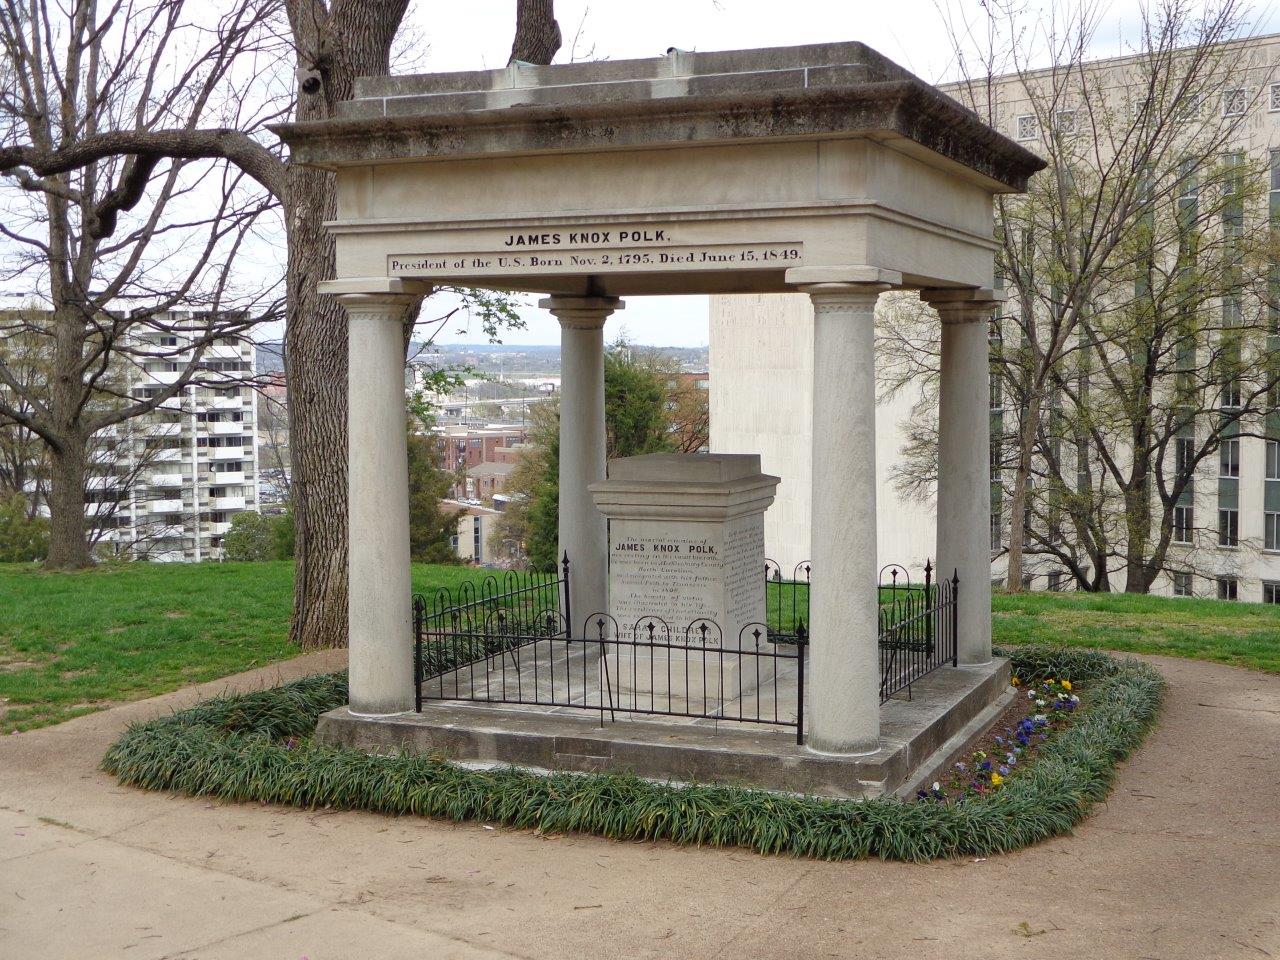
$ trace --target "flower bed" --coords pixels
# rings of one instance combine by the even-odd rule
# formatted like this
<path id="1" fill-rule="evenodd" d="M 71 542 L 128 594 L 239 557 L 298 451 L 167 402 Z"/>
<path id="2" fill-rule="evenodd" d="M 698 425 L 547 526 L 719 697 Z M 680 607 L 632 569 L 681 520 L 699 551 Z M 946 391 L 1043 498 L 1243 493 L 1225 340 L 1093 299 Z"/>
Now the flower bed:
<path id="1" fill-rule="evenodd" d="M 1088 686 L 1071 723 L 1038 746 L 1035 757 L 999 788 L 943 803 L 903 802 L 886 798 L 858 801 L 784 795 L 720 784 L 671 786 L 620 774 L 538 774 L 512 769 L 473 771 L 434 757 L 408 753 L 386 756 L 318 744 L 310 737 L 320 714 L 346 702 L 346 680 L 339 676 L 314 677 L 269 690 L 208 701 L 172 716 L 134 725 L 109 750 L 102 765 L 125 785 L 240 801 L 254 801 L 495 822 L 547 832 L 586 832 L 621 840 L 669 840 L 677 843 L 731 846 L 833 860 L 875 857 L 915 861 L 1009 851 L 1069 831 L 1110 788 L 1116 764 L 1138 746 L 1157 717 L 1165 683 L 1152 667 L 1090 651 L 1022 647 L 1005 652 L 1022 681 L 1035 685 L 1050 677 L 1069 677 Z"/>
<path id="2" fill-rule="evenodd" d="M 1014 676 L 1012 682 L 1015 687 L 1025 688 L 1025 698 L 1016 699 L 977 743 L 965 759 L 957 762 L 946 777 L 917 792 L 917 799 L 923 801 L 948 801 L 972 794 L 982 795 L 1001 788 L 1020 770 L 1025 770 L 1039 747 L 1064 728 L 1080 705 L 1081 699 L 1070 679 L 1052 677 L 1024 684 L 1020 677 Z"/>

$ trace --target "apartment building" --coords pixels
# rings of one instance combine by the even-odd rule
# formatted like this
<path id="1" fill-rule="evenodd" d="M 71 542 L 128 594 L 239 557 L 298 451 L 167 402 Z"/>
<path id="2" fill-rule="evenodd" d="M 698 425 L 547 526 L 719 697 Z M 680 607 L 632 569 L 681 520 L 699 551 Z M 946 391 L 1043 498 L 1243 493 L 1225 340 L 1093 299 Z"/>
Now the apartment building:
<path id="1" fill-rule="evenodd" d="M 520 425 L 499 425 L 479 427 L 459 426 L 452 425 L 436 428 L 444 444 L 444 469 L 450 472 L 462 472 L 486 463 L 502 462 L 503 451 L 524 443 L 527 438 L 527 429 Z"/>
<path id="2" fill-rule="evenodd" d="M 774 505 L 766 515 L 766 549 L 785 568 L 808 557 L 809 535 L 808 481 L 811 440 L 812 368 L 812 309 L 803 294 L 748 297 L 713 297 L 710 310 L 711 450 L 718 452 L 760 452 L 764 471 L 783 477 Z M 1257 602 L 1280 603 L 1280 413 L 1274 410 L 1261 419 L 1261 427 L 1224 440 L 1216 455 L 1199 464 L 1174 517 L 1174 544 L 1153 592 Z M 1250 157 L 1264 169 L 1273 223 L 1280 210 L 1280 36 L 1266 36 L 1220 47 L 1221 82 L 1185 107 L 1203 120 L 1219 119 L 1229 133 L 1219 146 L 1222 158 Z M 1049 115 L 1026 91 L 1046 74 L 995 78 L 992 89 L 956 85 L 946 90 L 958 99 L 997 104 L 994 121 L 1004 134 L 1042 151 L 1049 136 L 1091 137 L 1105 111 L 1145 109 L 1137 57 L 1122 57 L 1088 64 L 1090 102 L 1069 96 L 1055 100 Z M 923 394 L 907 389 L 877 411 L 878 524 L 880 564 L 897 563 L 918 568 L 934 550 L 934 507 L 903 498 L 893 483 L 892 470 L 913 429 L 908 416 Z M 1027 556 L 1024 582 L 1034 589 L 1068 588 L 1073 581 L 1055 557 L 1035 553 Z M 1009 534 L 1006 497 L 1000 485 L 993 485 L 993 579 L 1003 582 Z M 993 435 L 1015 415 L 999 389 L 993 390 Z M 1170 458 L 1183 457 L 1204 426 L 1201 422 L 1171 444 Z M 1225 296 L 1217 306 L 1224 329 L 1241 304 Z M 1194 175 L 1180 188 L 1179 205 L 1198 202 Z M 1010 301 L 994 334 L 1004 331 L 1018 304 Z M 1241 229 L 1240 223 L 1224 210 L 1221 230 Z M 1224 388 L 1221 403 L 1224 412 L 1240 401 Z M 1099 139 L 1095 154 L 1105 162 L 1109 147 Z M 749 348 L 741 332 L 744 323 L 753 327 Z M 1005 462 L 997 449 L 992 456 L 997 467 Z M 1121 574 L 1112 587 L 1124 586 Z"/>
<path id="3" fill-rule="evenodd" d="M 246 380 L 256 372 L 256 351 L 252 342 L 226 337 L 205 348 L 200 363 L 199 383 L 189 384 L 151 413 L 125 424 L 110 440 L 113 451 L 110 474 L 94 479 L 103 499 L 116 500 L 112 525 L 102 536 L 102 546 L 123 555 L 159 561 L 221 560 L 223 539 L 237 513 L 259 509 L 258 396 Z M 177 380 L 190 362 L 194 328 L 184 332 L 184 321 L 198 321 L 198 315 L 174 314 L 166 324 L 166 332 L 137 334 L 133 348 L 140 361 L 128 368 L 128 390 L 135 399 L 155 396 Z"/>

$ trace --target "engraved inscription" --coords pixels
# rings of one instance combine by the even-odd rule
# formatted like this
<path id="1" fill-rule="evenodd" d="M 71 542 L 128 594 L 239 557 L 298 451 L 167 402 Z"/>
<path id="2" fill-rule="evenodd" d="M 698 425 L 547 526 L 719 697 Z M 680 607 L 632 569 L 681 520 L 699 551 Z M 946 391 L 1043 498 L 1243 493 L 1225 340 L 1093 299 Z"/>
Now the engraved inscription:
<path id="1" fill-rule="evenodd" d="M 657 616 L 665 619 L 673 632 L 672 641 L 684 642 L 683 630 L 692 621 L 705 618 L 720 622 L 723 617 L 723 577 L 720 558 L 721 546 L 711 539 L 678 539 L 663 537 L 624 537 L 613 543 L 610 574 L 611 608 L 621 630 L 628 631 L 640 618 Z"/>
<path id="2" fill-rule="evenodd" d="M 554 249 L 546 252 L 519 249 L 518 243 L 502 252 L 436 253 L 391 255 L 387 261 L 388 276 L 403 277 L 468 276 L 539 273 L 612 272 L 634 270 L 756 269 L 796 266 L 803 261 L 802 247 L 799 243 L 726 244 L 654 246 L 650 243 L 630 249 L 584 248 L 580 250 Z"/>

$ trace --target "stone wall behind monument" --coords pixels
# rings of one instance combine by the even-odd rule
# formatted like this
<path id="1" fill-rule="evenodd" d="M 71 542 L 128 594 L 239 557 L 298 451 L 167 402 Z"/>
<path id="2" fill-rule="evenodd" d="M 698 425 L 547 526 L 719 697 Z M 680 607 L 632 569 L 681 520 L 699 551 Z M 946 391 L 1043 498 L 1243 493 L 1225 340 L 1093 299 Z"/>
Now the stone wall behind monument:
<path id="1" fill-rule="evenodd" d="M 801 294 L 712 295 L 709 308 L 710 450 L 714 453 L 760 453 L 762 471 L 781 477 L 775 501 L 764 517 L 765 553 L 779 564 L 785 575 L 809 556 L 810 510 L 813 313 L 808 296 Z M 900 498 L 893 485 L 891 471 L 907 438 L 903 424 L 920 394 L 908 389 L 888 403 L 878 404 L 876 416 L 877 453 L 878 565 L 901 563 L 915 575 L 934 554 L 936 513 L 933 502 L 922 504 Z"/>

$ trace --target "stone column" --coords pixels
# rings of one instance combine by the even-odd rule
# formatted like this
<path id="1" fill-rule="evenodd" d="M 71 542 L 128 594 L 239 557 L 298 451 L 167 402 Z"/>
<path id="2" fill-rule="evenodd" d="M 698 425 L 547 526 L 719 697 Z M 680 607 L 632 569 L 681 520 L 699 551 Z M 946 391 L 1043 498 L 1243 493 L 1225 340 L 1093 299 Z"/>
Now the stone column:
<path id="1" fill-rule="evenodd" d="M 974 291 L 926 291 L 921 295 L 935 307 L 942 321 L 939 415 L 937 526 L 937 575 L 940 580 L 959 574 L 957 629 L 958 662 L 962 665 L 986 664 L 991 658 L 991 518 L 989 320 L 996 301 L 976 298 Z"/>
<path id="2" fill-rule="evenodd" d="M 572 617 L 575 622 L 569 625 L 571 636 L 580 637 L 585 618 L 607 609 L 607 531 L 605 518 L 597 509 L 588 487 L 606 476 L 606 454 L 603 326 L 609 314 L 623 307 L 619 298 L 610 297 L 551 296 L 539 304 L 557 317 L 561 326 L 561 381 L 559 471 L 559 554 L 569 556 Z"/>
<path id="3" fill-rule="evenodd" d="M 348 430 L 349 444 L 349 700 L 351 712 L 364 715 L 389 715 L 413 710 L 414 705 L 405 388 L 404 373 L 404 317 L 413 297 L 391 294 L 346 294 L 339 296 L 349 315 Z"/>
<path id="4" fill-rule="evenodd" d="M 880 726 L 877 570 L 874 341 L 874 308 L 884 284 L 823 283 L 806 286 L 814 307 L 814 336 L 811 551 L 813 567 L 810 601 L 809 719 L 807 745 L 815 752 L 863 756 L 879 750 Z"/>

